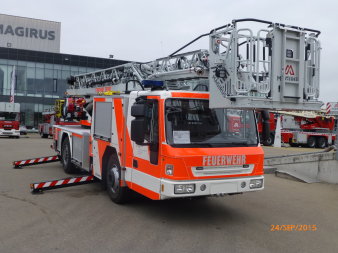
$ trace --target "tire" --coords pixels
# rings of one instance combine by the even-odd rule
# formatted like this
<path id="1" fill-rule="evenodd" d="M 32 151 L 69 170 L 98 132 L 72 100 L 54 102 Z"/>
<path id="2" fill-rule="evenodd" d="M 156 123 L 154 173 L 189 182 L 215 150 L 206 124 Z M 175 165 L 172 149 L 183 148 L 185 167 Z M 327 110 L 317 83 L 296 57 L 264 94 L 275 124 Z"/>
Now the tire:
<path id="1" fill-rule="evenodd" d="M 316 145 L 318 148 L 322 148 L 322 149 L 326 147 L 327 145 L 327 139 L 324 137 L 319 137 L 317 140 Z"/>
<path id="2" fill-rule="evenodd" d="M 265 140 L 263 144 L 266 146 L 272 146 L 274 142 L 274 138 L 273 134 L 270 134 L 268 138 Z"/>
<path id="3" fill-rule="evenodd" d="M 316 144 L 316 138 L 312 136 L 308 138 L 307 142 L 307 146 L 310 148 L 315 148 Z"/>
<path id="4" fill-rule="evenodd" d="M 47 134 L 42 133 L 44 132 L 40 132 L 41 139 L 42 138 L 48 138 L 49 135 Z"/>
<path id="5" fill-rule="evenodd" d="M 108 195 L 112 201 L 118 204 L 122 204 L 126 202 L 128 199 L 128 193 L 129 189 L 126 187 L 121 187 L 120 183 L 121 173 L 121 169 L 118 162 L 117 158 L 111 156 L 108 161 L 107 165 L 105 169 L 105 173 L 103 175 L 106 188 Z"/>
<path id="6" fill-rule="evenodd" d="M 75 166 L 71 161 L 71 154 L 70 145 L 68 137 L 67 137 L 63 139 L 61 153 L 61 162 L 63 166 L 64 170 L 67 174 L 72 174 L 76 172 L 77 172 L 77 170 Z"/>
<path id="7" fill-rule="evenodd" d="M 297 147 L 300 145 L 298 143 L 294 143 L 292 140 L 292 138 L 290 138 L 289 141 L 289 145 L 292 147 Z"/>

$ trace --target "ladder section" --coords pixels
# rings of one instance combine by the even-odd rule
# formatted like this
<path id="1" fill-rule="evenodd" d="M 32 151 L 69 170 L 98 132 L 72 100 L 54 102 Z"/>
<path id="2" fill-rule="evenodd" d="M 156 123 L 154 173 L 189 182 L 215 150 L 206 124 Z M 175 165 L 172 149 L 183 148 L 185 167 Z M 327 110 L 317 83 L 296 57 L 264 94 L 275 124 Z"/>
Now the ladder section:
<path id="1" fill-rule="evenodd" d="M 147 63 L 129 63 L 114 67 L 89 73 L 73 76 L 69 79 L 70 89 L 67 91 L 69 95 L 77 96 L 82 95 L 93 95 L 103 93 L 109 91 L 127 92 L 131 90 L 139 90 L 143 89 L 142 82 L 145 80 L 153 80 L 166 81 L 170 89 L 181 89 L 185 84 L 185 80 L 197 79 L 202 78 L 207 79 L 209 70 L 208 65 L 208 50 L 197 50 L 194 51 L 158 59 Z"/>
<path id="2" fill-rule="evenodd" d="M 242 20 L 235 20 L 230 24 L 221 29 L 216 29 L 210 32 L 209 53 L 209 81 L 211 97 L 210 107 L 221 108 L 225 106 L 237 108 L 256 108 L 282 110 L 319 110 L 321 105 L 318 100 L 319 92 L 320 44 L 317 38 L 320 32 L 315 30 L 253 19 L 246 19 Z M 253 30 L 255 29 L 239 27 L 240 23 L 245 21 L 263 23 L 269 25 L 265 28 Z"/>
<path id="3" fill-rule="evenodd" d="M 208 56 L 209 54 L 207 50 L 199 50 L 158 59 L 154 61 L 149 64 L 142 64 L 140 69 L 147 67 L 148 71 L 148 79 L 153 79 L 165 81 L 185 80 L 189 79 L 204 78 L 208 77 L 209 64 L 208 66 Z"/>
<path id="4" fill-rule="evenodd" d="M 143 88 L 141 83 L 144 77 L 137 63 L 129 63 L 110 68 L 92 72 L 78 75 L 72 76 L 68 79 L 69 89 L 67 90 L 67 94 L 73 96 L 88 96 L 100 94 L 108 91 L 123 92 L 131 90 L 142 90 Z"/>

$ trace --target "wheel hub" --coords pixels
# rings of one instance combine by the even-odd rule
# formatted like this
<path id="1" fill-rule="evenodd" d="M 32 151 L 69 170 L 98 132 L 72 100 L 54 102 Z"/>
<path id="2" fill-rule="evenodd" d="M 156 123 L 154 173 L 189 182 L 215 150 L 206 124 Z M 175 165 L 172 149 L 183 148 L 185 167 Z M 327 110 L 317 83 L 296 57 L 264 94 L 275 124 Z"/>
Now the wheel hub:
<path id="1" fill-rule="evenodd" d="M 119 187 L 119 175 L 117 166 L 114 165 L 110 170 L 109 168 L 108 175 L 108 181 L 109 179 L 108 186 L 112 191 L 112 192 L 116 193 Z"/>
<path id="2" fill-rule="evenodd" d="M 62 155 L 64 164 L 67 164 L 68 160 L 68 148 L 64 148 Z"/>

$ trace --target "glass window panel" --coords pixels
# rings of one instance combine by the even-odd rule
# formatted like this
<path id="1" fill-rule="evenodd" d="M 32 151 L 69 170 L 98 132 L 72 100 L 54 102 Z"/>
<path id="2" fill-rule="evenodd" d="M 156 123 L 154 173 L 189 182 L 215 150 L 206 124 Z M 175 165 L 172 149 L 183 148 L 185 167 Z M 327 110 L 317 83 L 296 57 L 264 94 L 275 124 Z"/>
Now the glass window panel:
<path id="1" fill-rule="evenodd" d="M 36 68 L 36 72 L 35 87 L 35 92 L 42 94 L 41 93 L 43 94 L 45 81 L 44 78 L 44 69 L 42 68 Z"/>
<path id="2" fill-rule="evenodd" d="M 35 68 L 27 67 L 27 78 L 35 79 Z"/>
<path id="3" fill-rule="evenodd" d="M 36 79 L 44 79 L 44 69 L 42 68 L 36 68 Z"/>
<path id="4" fill-rule="evenodd" d="M 71 75 L 78 75 L 80 73 L 77 71 L 71 71 Z"/>
<path id="5" fill-rule="evenodd" d="M 44 66 L 44 68 L 49 69 L 53 69 L 53 64 L 51 64 L 45 63 Z"/>
<path id="6" fill-rule="evenodd" d="M 27 67 L 22 66 L 18 66 L 16 70 L 16 75 L 17 79 L 16 82 L 16 86 L 15 88 L 18 93 L 23 93 L 20 95 L 22 95 L 26 92 L 27 88 Z"/>
<path id="7" fill-rule="evenodd" d="M 21 66 L 27 66 L 27 62 L 23 61 L 18 61 L 18 65 Z"/>
<path id="8" fill-rule="evenodd" d="M 45 69 L 45 78 L 54 78 L 53 74 L 53 70 L 49 69 Z"/>
<path id="9" fill-rule="evenodd" d="M 55 70 L 54 68 L 53 73 L 53 78 L 57 79 L 61 79 L 62 77 L 62 71 L 60 70 Z"/>
<path id="10" fill-rule="evenodd" d="M 87 70 L 86 67 L 79 67 L 79 73 L 86 73 Z"/>
<path id="11" fill-rule="evenodd" d="M 8 83 L 9 83 L 8 78 L 7 72 L 8 70 L 8 66 L 6 65 L 0 65 L 0 94 L 5 95 L 9 94 L 7 92 L 9 88 Z"/>
<path id="12" fill-rule="evenodd" d="M 63 68 L 61 66 L 63 65 L 55 64 L 54 65 L 54 69 L 60 70 Z"/>
<path id="13" fill-rule="evenodd" d="M 35 86 L 35 81 L 36 77 L 35 72 L 35 68 L 29 67 L 27 67 L 27 93 L 31 93 L 30 94 L 34 91 L 35 87 L 34 84 Z"/>
<path id="14" fill-rule="evenodd" d="M 62 70 L 70 70 L 71 69 L 69 65 L 62 65 Z"/>
<path id="15" fill-rule="evenodd" d="M 70 71 L 64 71 L 63 69 L 62 74 L 62 79 L 66 80 L 66 79 L 70 77 Z"/>
<path id="16" fill-rule="evenodd" d="M 27 62 L 27 67 L 34 67 L 35 69 L 35 62 Z"/>
<path id="17" fill-rule="evenodd" d="M 78 73 L 79 69 L 79 67 L 77 66 L 71 66 L 71 68 L 72 74 L 74 72 Z"/>
<path id="18" fill-rule="evenodd" d="M 15 65 L 16 66 L 17 65 L 17 61 L 15 60 L 8 60 L 8 65 L 13 65 L 11 66 Z"/>

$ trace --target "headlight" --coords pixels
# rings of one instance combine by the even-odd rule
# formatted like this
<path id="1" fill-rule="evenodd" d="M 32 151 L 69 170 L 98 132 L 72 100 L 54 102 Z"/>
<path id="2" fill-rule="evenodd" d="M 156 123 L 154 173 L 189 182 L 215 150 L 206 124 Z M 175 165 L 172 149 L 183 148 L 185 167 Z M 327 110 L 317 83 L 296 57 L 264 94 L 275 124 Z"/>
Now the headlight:
<path id="1" fill-rule="evenodd" d="M 174 193 L 177 194 L 187 194 L 194 193 L 195 191 L 195 184 L 178 184 L 174 185 Z"/>
<path id="2" fill-rule="evenodd" d="M 165 169 L 166 176 L 167 175 L 173 175 L 174 170 L 174 166 L 170 164 L 166 164 Z"/>
<path id="3" fill-rule="evenodd" d="M 252 179 L 251 181 L 250 179 L 250 183 L 249 185 L 250 189 L 258 188 L 262 188 L 263 184 L 263 179 Z"/>

